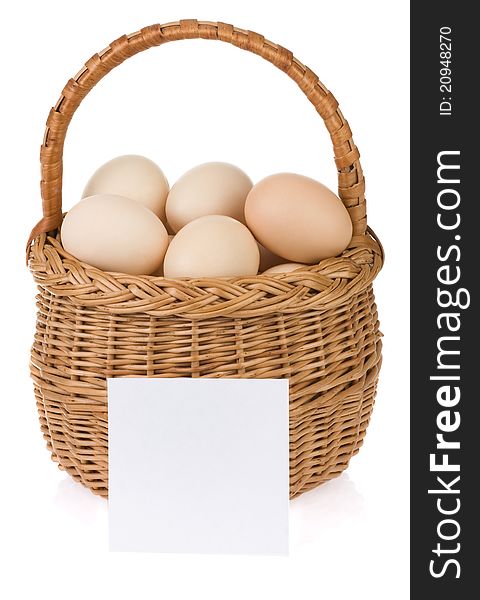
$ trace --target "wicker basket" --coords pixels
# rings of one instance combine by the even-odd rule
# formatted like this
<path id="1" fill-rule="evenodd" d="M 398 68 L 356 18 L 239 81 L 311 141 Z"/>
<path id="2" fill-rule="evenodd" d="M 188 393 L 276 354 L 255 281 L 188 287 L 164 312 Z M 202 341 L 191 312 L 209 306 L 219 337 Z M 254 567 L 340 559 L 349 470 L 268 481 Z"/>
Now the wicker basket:
<path id="1" fill-rule="evenodd" d="M 258 34 L 221 23 L 187 20 L 149 27 L 119 39 L 89 60 L 81 71 L 67 83 L 55 107 L 50 112 L 41 151 L 43 218 L 32 231 L 28 245 L 29 267 L 38 286 L 36 332 L 31 355 L 31 369 L 42 431 L 53 459 L 74 478 L 102 497 L 108 494 L 108 443 L 106 377 L 181 377 L 290 378 L 290 490 L 291 498 L 340 474 L 361 445 L 372 412 L 381 359 L 381 343 L 372 282 L 383 264 L 383 250 L 366 223 L 363 174 L 350 129 L 334 98 L 313 73 L 284 48 L 270 42 Z M 339 183 L 339 194 L 352 218 L 354 233 L 350 246 L 342 255 L 293 273 L 227 279 L 169 280 L 161 277 L 128 275 L 101 271 L 77 260 L 63 250 L 58 233 L 62 220 L 62 152 L 68 124 L 83 98 L 103 76 L 127 58 L 153 46 L 188 38 L 221 40 L 257 54 L 283 71 L 296 82 L 324 120 L 332 140 Z"/>

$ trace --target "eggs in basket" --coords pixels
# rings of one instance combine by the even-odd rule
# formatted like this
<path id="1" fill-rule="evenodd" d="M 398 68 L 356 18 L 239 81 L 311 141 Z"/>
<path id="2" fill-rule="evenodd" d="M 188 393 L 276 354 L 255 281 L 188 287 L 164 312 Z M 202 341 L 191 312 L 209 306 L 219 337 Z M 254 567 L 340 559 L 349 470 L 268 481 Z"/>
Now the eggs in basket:
<path id="1" fill-rule="evenodd" d="M 61 229 L 61 239 L 65 250 L 81 261 L 99 269 L 136 275 L 164 276 L 168 278 L 248 277 L 263 273 L 270 275 L 289 272 L 340 254 L 348 245 L 352 236 L 352 225 L 350 217 L 340 198 L 320 182 L 299 174 L 287 173 L 272 174 L 254 184 L 245 172 L 233 165 L 221 162 L 209 162 L 190 169 L 170 187 L 162 170 L 151 159 L 136 155 L 126 155 L 115 158 L 101 166 L 88 181 L 81 200 L 66 214 Z"/>

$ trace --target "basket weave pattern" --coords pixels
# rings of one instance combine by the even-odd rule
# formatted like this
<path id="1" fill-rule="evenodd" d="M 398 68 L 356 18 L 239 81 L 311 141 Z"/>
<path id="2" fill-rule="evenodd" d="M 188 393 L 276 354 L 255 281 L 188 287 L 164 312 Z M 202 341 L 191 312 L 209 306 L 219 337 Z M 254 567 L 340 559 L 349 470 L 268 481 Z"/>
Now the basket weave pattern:
<path id="1" fill-rule="evenodd" d="M 383 264 L 383 249 L 366 224 L 363 174 L 349 128 L 332 94 L 320 83 L 316 75 L 284 49 L 253 33 L 224 24 L 190 20 L 148 27 L 129 36 L 123 36 L 89 60 L 77 76 L 68 82 L 56 106 L 51 110 L 41 151 L 43 218 L 33 230 L 28 245 L 29 265 L 38 286 L 36 332 L 31 357 L 31 370 L 42 430 L 53 459 L 66 471 L 97 494 L 108 495 L 108 432 L 106 378 L 123 376 L 290 378 L 290 493 L 293 497 L 341 473 L 362 443 L 372 410 L 381 360 L 381 343 L 372 283 Z M 84 96 L 110 70 L 137 52 L 170 41 L 191 38 L 219 39 L 256 53 L 287 73 L 301 88 L 323 118 L 332 138 L 339 181 L 339 193 L 352 219 L 354 234 L 349 248 L 339 257 L 323 260 L 317 265 L 290 273 L 225 279 L 197 279 L 181 280 L 103 272 L 75 259 L 63 249 L 58 231 L 62 218 L 61 182 L 63 145 L 69 122 Z"/>

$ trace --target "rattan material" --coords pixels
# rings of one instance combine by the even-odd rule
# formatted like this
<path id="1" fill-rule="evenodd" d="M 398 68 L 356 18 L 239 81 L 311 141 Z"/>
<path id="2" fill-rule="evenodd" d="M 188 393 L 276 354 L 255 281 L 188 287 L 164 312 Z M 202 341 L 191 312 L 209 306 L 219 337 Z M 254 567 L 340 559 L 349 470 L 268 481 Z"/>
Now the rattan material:
<path id="1" fill-rule="evenodd" d="M 257 34 L 225 24 L 190 20 L 154 26 L 120 38 L 90 59 L 76 77 L 68 82 L 49 117 L 41 151 L 43 218 L 32 232 L 28 246 L 29 266 L 38 285 L 36 334 L 31 357 L 31 369 L 42 431 L 55 462 L 98 495 L 108 495 L 108 444 L 106 378 L 129 376 L 168 377 L 203 377 L 290 378 L 290 492 L 293 497 L 341 473 L 362 443 L 372 410 L 381 360 L 381 343 L 372 284 L 384 261 L 381 245 L 366 224 L 364 181 L 357 149 L 337 103 L 311 70 L 300 63 L 290 52 Z M 288 74 L 299 86 L 322 117 L 332 139 L 339 182 L 339 193 L 351 217 L 355 231 L 350 246 L 341 256 L 293 273 L 226 279 L 171 280 L 152 276 L 134 276 L 100 271 L 76 260 L 62 249 L 58 232 L 62 219 L 62 151 L 67 127 L 82 99 L 100 79 L 123 60 L 152 46 L 191 37 L 225 41 L 260 55 Z"/>

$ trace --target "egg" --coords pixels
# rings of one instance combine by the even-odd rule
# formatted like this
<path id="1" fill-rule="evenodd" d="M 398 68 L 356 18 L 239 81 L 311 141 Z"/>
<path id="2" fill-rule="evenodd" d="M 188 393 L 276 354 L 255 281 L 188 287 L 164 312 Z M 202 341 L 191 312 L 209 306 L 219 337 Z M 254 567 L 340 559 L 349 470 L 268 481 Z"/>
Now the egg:
<path id="1" fill-rule="evenodd" d="M 294 271 L 308 266 L 308 265 L 297 263 L 284 263 L 282 264 L 276 265 L 264 271 L 264 274 L 286 273 Z"/>
<path id="2" fill-rule="evenodd" d="M 172 187 L 168 195 L 166 206 L 166 215 L 168 222 L 174 231 L 178 231 L 185 225 L 191 221 L 202 216 L 215 214 L 229 216 L 245 224 L 244 211 L 245 199 L 253 184 L 249 177 L 239 168 L 231 164 L 219 162 L 209 162 L 195 167 L 185 173 Z"/>
<path id="3" fill-rule="evenodd" d="M 283 262 L 285 260 L 278 256 L 257 242 L 258 244 L 260 256 L 260 262 L 259 271 L 263 272 L 270 268 Z"/>
<path id="4" fill-rule="evenodd" d="M 82 197 L 87 197 L 100 194 L 111 194 L 123 196 L 139 202 L 156 214 L 165 223 L 165 205 L 169 189 L 168 181 L 158 165 L 146 157 L 138 155 L 125 155 L 114 158 L 100 167 L 92 176 L 85 187 Z"/>
<path id="5" fill-rule="evenodd" d="M 136 275 L 152 273 L 161 266 L 168 243 L 168 235 L 164 225 L 156 215 L 140 203 L 125 197 L 109 194 L 101 194 L 85 198 L 78 203 L 66 214 L 61 229 L 62 244 L 67 251 L 79 260 L 106 271 L 113 271 Z"/>
<path id="6" fill-rule="evenodd" d="M 188 223 L 175 235 L 168 248 L 164 262 L 164 275 L 168 278 L 188 277 L 192 278 L 203 277 L 228 277 L 256 275 L 259 267 L 259 251 L 256 241 L 247 227 L 238 221 L 230 217 L 222 215 L 207 215 L 194 220 Z"/>
<path id="7" fill-rule="evenodd" d="M 164 275 L 163 260 L 162 263 L 160 267 L 153 273 L 153 275 L 159 277 L 163 277 Z M 168 247 L 172 240 L 174 236 L 172 235 L 168 235 L 167 248 L 168 250 Z"/>
<path id="8" fill-rule="evenodd" d="M 272 252 L 292 262 L 312 264 L 322 259 L 339 255 L 348 245 L 352 236 L 352 225 L 350 217 L 340 198 L 322 184 L 310 178 L 301 175 L 289 173 L 280 173 L 267 177 L 256 184 L 248 194 L 245 205 L 246 223 L 258 241 Z"/>

